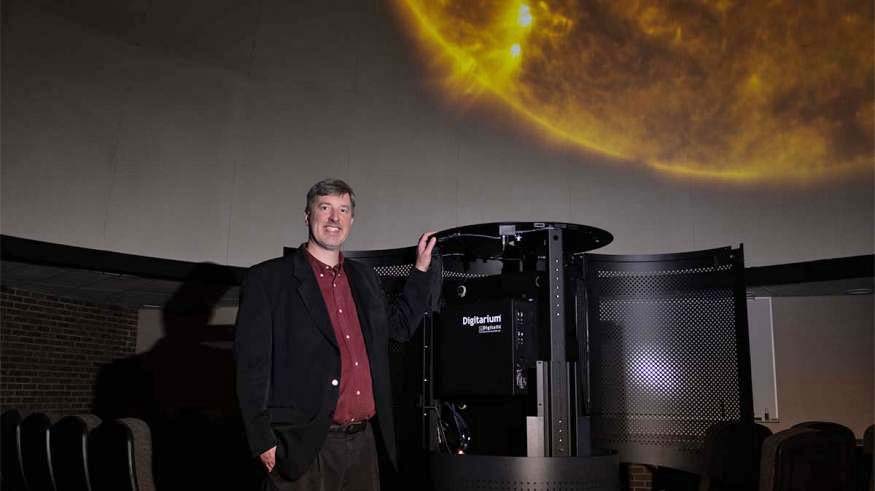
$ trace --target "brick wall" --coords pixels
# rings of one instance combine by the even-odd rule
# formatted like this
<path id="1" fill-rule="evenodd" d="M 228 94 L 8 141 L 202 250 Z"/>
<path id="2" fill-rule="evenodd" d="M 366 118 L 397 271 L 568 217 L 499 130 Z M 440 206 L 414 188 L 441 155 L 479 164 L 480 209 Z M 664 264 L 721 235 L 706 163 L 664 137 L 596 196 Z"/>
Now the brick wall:
<path id="1" fill-rule="evenodd" d="M 113 360 L 133 354 L 136 342 L 137 313 L 135 309 L 91 304 L 17 289 L 1 288 L 0 293 L 0 406 L 28 411 L 35 410 L 64 414 L 92 411 L 96 376 L 101 366 Z"/>
<path id="2" fill-rule="evenodd" d="M 653 475 L 651 468 L 647 466 L 638 464 L 630 464 L 626 465 L 628 484 L 628 491 L 651 491 Z"/>

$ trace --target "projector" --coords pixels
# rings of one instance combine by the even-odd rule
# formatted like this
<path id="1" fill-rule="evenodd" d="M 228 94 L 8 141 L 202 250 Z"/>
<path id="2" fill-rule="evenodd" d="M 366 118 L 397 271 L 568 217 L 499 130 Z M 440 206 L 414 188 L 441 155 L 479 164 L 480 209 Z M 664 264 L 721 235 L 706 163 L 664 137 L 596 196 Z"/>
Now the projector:
<path id="1" fill-rule="evenodd" d="M 473 396 L 510 396 L 528 394 L 528 369 L 536 364 L 537 351 L 535 330 L 537 310 L 535 302 L 524 299 L 510 299 L 484 300 L 466 304 L 450 304 L 441 314 L 438 328 L 435 334 L 435 367 L 436 391 L 439 398 L 446 399 Z"/>

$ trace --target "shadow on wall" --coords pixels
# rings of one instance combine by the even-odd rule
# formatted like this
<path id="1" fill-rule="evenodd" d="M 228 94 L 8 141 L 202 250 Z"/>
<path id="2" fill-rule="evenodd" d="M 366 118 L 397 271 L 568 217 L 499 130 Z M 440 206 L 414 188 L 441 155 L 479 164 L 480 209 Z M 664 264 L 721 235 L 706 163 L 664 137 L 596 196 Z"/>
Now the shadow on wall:
<path id="1" fill-rule="evenodd" d="M 159 489 L 247 489 L 253 470 L 236 401 L 232 346 L 233 326 L 208 325 L 211 314 L 218 302 L 236 280 L 227 268 L 209 263 L 198 265 L 165 305 L 162 314 L 164 335 L 150 351 L 113 362 L 102 369 L 98 375 L 96 391 L 95 412 L 102 418 L 136 417 L 147 421 L 152 430 L 154 475 Z"/>

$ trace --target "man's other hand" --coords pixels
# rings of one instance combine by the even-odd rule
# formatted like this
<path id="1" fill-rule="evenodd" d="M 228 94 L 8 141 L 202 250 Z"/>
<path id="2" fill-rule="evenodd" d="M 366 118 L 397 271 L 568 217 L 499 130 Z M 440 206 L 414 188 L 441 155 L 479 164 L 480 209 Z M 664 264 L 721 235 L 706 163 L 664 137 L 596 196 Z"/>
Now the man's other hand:
<path id="1" fill-rule="evenodd" d="M 276 463 L 275 457 L 276 451 L 276 445 L 268 450 L 262 453 L 259 457 L 261 461 L 264 465 L 268 472 L 272 471 Z"/>
<path id="2" fill-rule="evenodd" d="M 419 271 L 426 272 L 430 266 L 432 250 L 436 242 L 436 237 L 432 236 L 436 233 L 432 231 L 431 232 L 427 232 L 420 237 L 417 247 L 417 256 L 415 266 Z"/>

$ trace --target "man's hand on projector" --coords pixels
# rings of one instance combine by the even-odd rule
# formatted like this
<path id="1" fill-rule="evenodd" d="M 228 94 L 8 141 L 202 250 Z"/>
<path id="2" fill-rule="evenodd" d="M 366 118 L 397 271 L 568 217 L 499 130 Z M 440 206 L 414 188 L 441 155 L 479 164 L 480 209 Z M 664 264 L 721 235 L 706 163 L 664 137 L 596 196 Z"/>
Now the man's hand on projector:
<path id="1" fill-rule="evenodd" d="M 416 269 L 426 273 L 430 265 L 432 250 L 436 242 L 436 237 L 432 237 L 435 233 L 434 230 L 423 234 L 418 241 L 417 250 L 417 256 L 415 264 Z"/>

